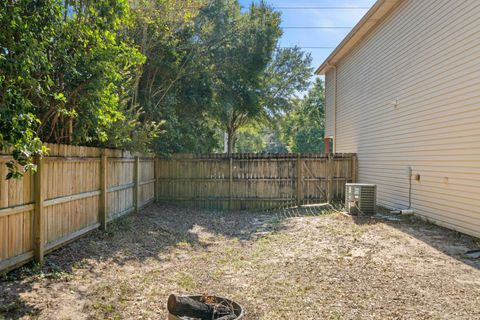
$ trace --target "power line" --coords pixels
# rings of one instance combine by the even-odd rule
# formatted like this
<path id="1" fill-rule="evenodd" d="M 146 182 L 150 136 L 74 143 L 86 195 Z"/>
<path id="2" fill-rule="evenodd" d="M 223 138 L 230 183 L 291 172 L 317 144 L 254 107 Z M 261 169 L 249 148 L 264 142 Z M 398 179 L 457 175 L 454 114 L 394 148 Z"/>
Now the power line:
<path id="1" fill-rule="evenodd" d="M 292 48 L 309 49 L 329 49 L 327 50 L 335 49 L 335 47 L 329 47 L 313 46 L 281 46 L 281 48 L 285 48 L 285 49 L 289 48 L 294 49 Z"/>
<path id="2" fill-rule="evenodd" d="M 345 10 L 367 10 L 371 8 L 369 7 L 273 7 L 274 9 L 285 10 Z"/>
<path id="3" fill-rule="evenodd" d="M 354 27 L 342 26 L 286 26 L 280 28 L 287 29 L 351 29 Z"/>

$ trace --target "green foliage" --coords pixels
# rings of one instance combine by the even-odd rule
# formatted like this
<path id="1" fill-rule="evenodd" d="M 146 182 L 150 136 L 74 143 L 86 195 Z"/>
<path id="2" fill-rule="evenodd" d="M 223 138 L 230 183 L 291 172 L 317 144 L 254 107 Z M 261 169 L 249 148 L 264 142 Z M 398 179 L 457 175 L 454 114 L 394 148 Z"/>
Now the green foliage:
<path id="1" fill-rule="evenodd" d="M 255 126 L 250 124 L 239 129 L 236 139 L 234 151 L 238 153 L 287 153 L 288 151 L 287 147 L 281 140 L 278 132 L 268 127 L 257 123 Z"/>
<path id="2" fill-rule="evenodd" d="M 311 66 L 311 56 L 301 51 L 297 46 L 293 48 L 277 48 L 265 69 L 261 74 L 261 83 L 257 84 L 259 92 L 257 103 L 248 106 L 256 111 L 245 115 L 244 122 L 239 125 L 238 133 L 233 132 L 233 149 L 237 152 L 257 152 L 284 153 L 289 151 L 281 138 L 279 123 L 284 123 L 289 114 L 294 112 L 299 101 L 297 95 L 307 89 L 310 84 L 310 76 L 313 70 Z M 303 126 L 294 122 L 302 119 L 293 119 L 289 123 L 289 125 Z M 322 129 L 311 127 L 312 131 Z M 303 132 L 302 134 L 309 134 L 315 132 Z M 306 135 L 305 139 L 314 138 Z M 297 152 L 307 152 L 303 150 Z"/>
<path id="3" fill-rule="evenodd" d="M 229 152 L 233 151 L 237 130 L 262 114 L 262 94 L 263 76 L 272 57 L 277 41 L 281 34 L 279 14 L 262 2 L 257 5 L 252 4 L 247 13 L 241 13 L 240 8 L 237 1 L 213 1 L 210 10 L 214 11 L 213 15 L 216 20 L 216 33 L 224 35 L 224 40 L 222 45 L 212 52 L 217 74 L 215 81 L 215 112 L 213 116 L 220 126 L 228 135 L 228 148 Z"/>
<path id="4" fill-rule="evenodd" d="M 234 151 L 238 153 L 260 153 L 264 151 L 266 147 L 266 141 L 264 133 L 261 129 L 251 125 L 248 125 L 238 130 L 238 132 Z"/>
<path id="5" fill-rule="evenodd" d="M 34 167 L 32 160 L 33 155 L 41 155 L 45 151 L 42 147 L 40 139 L 36 133 L 36 129 L 40 123 L 38 115 L 39 102 L 50 94 L 49 90 L 52 83 L 50 75 L 53 67 L 47 53 L 53 42 L 56 28 L 60 20 L 60 13 L 59 8 L 53 0 L 40 1 L 36 2 L 24 0 L 0 2 L 0 144 L 0 148 L 13 147 L 14 160 L 7 164 L 9 171 L 7 178 L 17 178 L 21 176 L 23 171 Z"/>
<path id="6" fill-rule="evenodd" d="M 31 156 L 45 154 L 40 141 L 98 146 L 129 147 L 133 145 L 145 147 L 158 130 L 158 124 L 141 119 L 142 113 L 138 106 L 129 103 L 134 81 L 145 59 L 130 39 L 125 35 L 124 30 L 131 26 L 130 9 L 127 0 L 95 0 L 73 1 L 49 0 L 36 1 L 30 0 L 8 0 L 0 3 L 0 148 L 13 147 L 15 161 L 9 164 L 9 178 L 21 176 L 22 171 L 34 168 Z"/>
<path id="7" fill-rule="evenodd" d="M 64 96 L 65 100 L 49 101 L 42 113 L 42 124 L 38 131 L 43 141 L 100 146 L 125 147 L 132 139 L 136 121 L 141 113 L 137 108 L 128 103 L 135 77 L 145 57 L 135 48 L 134 42 L 122 34 L 123 29 L 131 25 L 129 6 L 126 0 L 119 1 L 111 0 L 89 1 L 66 1 L 62 7 L 63 13 L 62 22 L 51 50 L 51 56 L 55 69 L 52 75 L 53 85 L 51 89 Z M 132 128 L 130 132 L 125 133 L 124 128 Z M 114 128 L 123 129 L 115 134 Z M 117 138 L 121 135 L 125 140 Z"/>
<path id="8" fill-rule="evenodd" d="M 25 170 L 35 169 L 32 157 L 46 154 L 41 142 L 48 142 L 122 148 L 137 151 L 147 151 L 150 147 L 159 153 L 187 152 L 204 153 L 220 148 L 223 132 L 229 135 L 229 150 L 256 152 L 285 152 L 286 148 L 273 124 L 286 117 L 292 129 L 281 131 L 295 150 L 299 149 L 302 141 L 318 136 L 313 121 L 309 127 L 293 129 L 296 122 L 304 121 L 295 104 L 296 96 L 307 88 L 312 70 L 310 66 L 311 58 L 298 48 L 288 49 L 276 48 L 280 35 L 280 14 L 261 1 L 242 11 L 237 0 L 7 0 L 0 3 L 0 147 L 13 149 L 14 161 L 8 163 L 8 178 L 19 178 Z"/>
<path id="9" fill-rule="evenodd" d="M 324 152 L 324 108 L 325 98 L 323 81 L 318 77 L 315 83 L 309 91 L 305 98 L 297 101 L 293 110 L 287 114 L 282 123 L 283 140 L 288 146 L 291 152 Z"/>
<path id="10" fill-rule="evenodd" d="M 268 129 L 264 130 L 265 134 L 266 145 L 264 150 L 263 151 L 263 152 L 270 153 L 288 153 L 288 146 L 282 141 L 280 136 L 279 133 L 274 130 Z"/>
<path id="11" fill-rule="evenodd" d="M 290 107 L 292 96 L 306 88 L 311 72 L 310 64 L 311 58 L 297 49 L 276 49 L 277 41 L 281 34 L 279 14 L 262 2 L 250 6 L 248 11 L 242 12 L 237 0 L 188 1 L 170 0 L 136 0 L 133 13 L 135 25 L 130 34 L 140 46 L 140 50 L 147 58 L 142 75 L 137 79 L 134 98 L 146 111 L 146 118 L 157 121 L 164 120 L 164 133 L 154 142 L 155 150 L 160 153 L 183 152 L 209 152 L 221 145 L 218 133 L 218 128 L 228 133 L 231 151 L 234 147 L 238 130 L 248 124 L 278 116 Z M 243 132 L 243 142 L 248 134 Z"/>
<path id="12" fill-rule="evenodd" d="M 296 95 L 308 89 L 310 82 L 310 78 L 313 72 L 311 65 L 312 59 L 310 55 L 305 53 L 297 46 L 292 48 L 278 48 L 273 58 L 264 74 L 264 78 L 262 100 L 262 105 L 265 118 L 271 122 L 285 115 L 285 113 L 292 109 Z"/>
<path id="13" fill-rule="evenodd" d="M 133 7 L 134 27 L 129 31 L 147 60 L 142 73 L 136 80 L 134 91 L 134 100 L 142 106 L 145 111 L 145 119 L 153 121 L 164 121 L 163 132 L 155 141 L 153 146 L 156 152 L 164 154 L 176 152 L 207 152 L 216 146 L 217 141 L 213 139 L 214 133 L 207 116 L 209 109 L 212 105 L 212 67 L 207 53 L 210 45 L 208 37 L 207 27 L 209 22 L 199 16 L 206 1 L 152 0 L 136 0 Z"/>

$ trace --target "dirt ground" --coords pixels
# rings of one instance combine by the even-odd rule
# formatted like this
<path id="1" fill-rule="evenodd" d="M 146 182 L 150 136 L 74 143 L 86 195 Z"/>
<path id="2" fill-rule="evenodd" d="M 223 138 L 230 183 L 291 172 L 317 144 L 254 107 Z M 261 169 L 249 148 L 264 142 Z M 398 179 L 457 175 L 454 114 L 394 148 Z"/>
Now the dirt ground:
<path id="1" fill-rule="evenodd" d="M 122 219 L 113 225 L 107 233 L 96 231 L 48 256 L 44 267 L 31 265 L 2 276 L 0 282 L 0 319 L 166 319 L 166 299 L 170 293 L 206 293 L 230 298 L 245 306 L 247 319 L 480 319 L 480 259 L 469 259 L 463 252 L 480 246 L 476 239 L 426 223 L 414 218 L 389 216 L 353 219 L 342 214 L 322 212 L 313 208 L 284 210 L 268 213 L 226 213 L 153 205 L 136 216 Z"/>

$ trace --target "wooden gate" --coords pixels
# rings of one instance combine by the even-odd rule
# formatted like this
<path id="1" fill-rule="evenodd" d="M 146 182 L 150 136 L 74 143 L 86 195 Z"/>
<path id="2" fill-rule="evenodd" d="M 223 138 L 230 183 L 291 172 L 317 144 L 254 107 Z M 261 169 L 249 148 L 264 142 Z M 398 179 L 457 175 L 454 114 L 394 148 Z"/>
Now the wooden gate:
<path id="1" fill-rule="evenodd" d="M 169 159 L 158 159 L 156 168 L 158 183 L 158 200 L 163 202 L 180 203 L 193 207 L 236 210 L 263 209 L 304 204 L 320 203 L 343 200 L 345 183 L 356 182 L 357 163 L 355 154 L 234 154 L 230 156 L 223 154 L 193 155 L 188 154 L 178 154 Z"/>

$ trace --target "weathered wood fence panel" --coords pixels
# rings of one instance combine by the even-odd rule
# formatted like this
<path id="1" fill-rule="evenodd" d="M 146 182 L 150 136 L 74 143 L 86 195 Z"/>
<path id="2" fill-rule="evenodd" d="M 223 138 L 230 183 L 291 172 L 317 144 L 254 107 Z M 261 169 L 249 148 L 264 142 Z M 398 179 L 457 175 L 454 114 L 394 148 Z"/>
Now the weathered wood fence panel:
<path id="1" fill-rule="evenodd" d="M 126 214 L 134 212 L 156 200 L 184 204 L 189 206 L 227 210 L 264 209 L 310 203 L 316 203 L 343 199 L 345 182 L 356 182 L 356 156 L 352 154 L 323 155 L 319 154 L 295 154 L 277 155 L 235 154 L 230 157 L 223 154 L 205 155 L 176 155 L 170 159 L 162 159 L 149 155 L 137 155 L 118 150 L 58 145 L 48 145 L 49 156 L 37 160 L 38 172 L 34 174 L 28 173 L 20 180 L 5 180 L 7 170 L 5 164 L 11 157 L 8 152 L 0 153 L 0 271 L 9 269 L 34 259 L 42 262 L 44 254 L 100 226 L 105 230 L 109 221 Z"/>
<path id="2" fill-rule="evenodd" d="M 134 201 L 134 192 L 135 182 L 134 178 L 135 172 L 135 158 L 108 158 L 108 169 L 109 173 L 107 176 L 107 197 L 108 209 L 107 220 L 109 221 L 117 217 L 134 211 L 135 206 Z"/>
<path id="3" fill-rule="evenodd" d="M 155 193 L 154 157 L 142 155 L 139 157 L 124 151 L 94 148 L 47 144 L 49 156 L 37 160 L 39 170 L 36 174 L 27 173 L 21 180 L 5 180 L 7 172 L 5 163 L 12 159 L 7 151 L 0 155 L 0 271 L 9 269 L 32 259 L 42 261 L 44 254 L 84 234 L 117 217 L 136 210 L 154 201 Z"/>
<path id="4" fill-rule="evenodd" d="M 189 206 L 206 208 L 239 210 L 254 209 L 265 209 L 283 206 L 324 202 L 343 199 L 345 183 L 356 181 L 356 156 L 352 154 L 336 154 L 332 155 L 314 154 L 234 154 L 230 157 L 224 154 L 196 155 L 176 155 L 169 159 L 157 159 L 158 201 L 180 203 Z"/>
<path id="5" fill-rule="evenodd" d="M 155 201 L 155 159 L 151 158 L 142 158 L 139 163 L 140 165 L 139 196 L 139 207 L 143 207 Z"/>
<path id="6" fill-rule="evenodd" d="M 22 180 L 10 180 L 0 179 L 0 270 L 2 265 L 1 262 L 13 257 L 29 258 L 33 258 L 33 227 L 34 221 L 33 188 L 33 175 L 27 173 Z M 0 176 L 5 177 L 7 173 L 7 169 L 5 163 L 10 160 L 10 157 L 1 155 L 0 158 Z"/>

